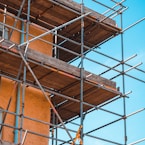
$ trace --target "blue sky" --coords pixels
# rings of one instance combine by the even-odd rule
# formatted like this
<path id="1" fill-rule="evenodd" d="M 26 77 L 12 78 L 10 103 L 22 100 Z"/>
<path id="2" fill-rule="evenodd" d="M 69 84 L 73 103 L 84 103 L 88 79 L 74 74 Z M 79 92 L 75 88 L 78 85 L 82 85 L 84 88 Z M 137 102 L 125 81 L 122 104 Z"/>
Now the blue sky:
<path id="1" fill-rule="evenodd" d="M 137 67 L 145 71 L 145 20 L 128 30 L 124 34 L 124 54 L 125 60 L 137 53 L 137 56 L 127 62 L 129 64 L 133 66 L 138 65 L 140 62 L 144 62 L 141 66 Z M 127 115 L 140 109 L 145 107 L 145 97 L 144 93 L 145 89 L 145 83 L 140 82 L 129 77 L 125 76 L 125 92 L 133 91 L 126 100 L 126 104 L 127 110 L 126 108 Z M 141 19 L 141 18 L 145 17 L 145 0 L 125 0 L 124 5 L 129 8 L 123 13 L 123 29 L 127 28 L 130 25 Z M 145 118 L 145 111 L 143 111 L 132 116 L 127 119 L 127 128 L 128 144 L 140 139 L 145 138 L 145 124 L 144 126 Z M 110 140 L 117 142 L 123 143 L 124 137 L 123 125 L 123 121 L 120 121 L 109 126 L 92 133 L 92 135 Z M 87 116 L 84 123 L 85 127 L 84 128 L 84 132 L 86 132 L 103 125 L 112 121 L 119 118 L 99 110 L 89 114 Z M 102 52 L 117 59 L 121 60 L 121 50 L 120 35 L 108 42 L 101 46 L 102 47 L 98 51 Z M 105 64 L 109 66 L 114 66 L 117 62 L 94 53 L 90 53 L 86 56 L 92 58 Z M 91 62 L 85 61 L 85 69 L 92 72 L 98 74 L 107 69 Z M 123 113 L 122 104 L 122 99 L 119 100 L 111 104 L 104 107 L 106 109 L 113 111 L 117 113 Z M 111 145 L 110 143 L 99 140 L 93 139 L 89 137 L 84 137 L 84 145 Z M 99 6 L 91 0 L 84 0 L 85 6 L 95 10 L 101 13 L 103 13 L 106 9 Z M 135 77 L 145 81 L 145 74 L 134 69 L 126 73 Z M 111 78 L 119 73 L 112 71 L 108 72 L 102 77 Z M 113 80 L 117 83 L 118 88 L 119 86 L 122 91 L 122 80 L 121 76 Z M 99 1 L 107 5 L 112 7 L 113 3 L 109 0 L 101 0 Z M 119 18 L 114 18 L 117 22 L 118 26 L 120 26 Z M 144 142 L 138 143 L 138 145 L 145 145 L 145 140 Z M 129 67 L 125 66 L 125 70 L 129 69 Z M 116 69 L 120 70 L 122 67 L 117 67 Z M 81 0 L 74 0 L 80 3 Z M 75 122 L 79 122 L 79 120 Z"/>

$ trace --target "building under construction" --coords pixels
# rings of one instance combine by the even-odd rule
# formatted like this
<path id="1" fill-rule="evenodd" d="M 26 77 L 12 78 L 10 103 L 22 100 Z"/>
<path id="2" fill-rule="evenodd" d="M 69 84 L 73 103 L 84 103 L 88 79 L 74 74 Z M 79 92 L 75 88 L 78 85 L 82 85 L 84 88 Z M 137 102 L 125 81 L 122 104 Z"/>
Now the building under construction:
<path id="1" fill-rule="evenodd" d="M 127 9 L 123 4 L 124 0 L 117 2 L 113 0 L 109 1 L 114 5 L 111 7 L 96 0 L 92 0 L 94 4 L 107 8 L 107 11 L 101 14 L 85 6 L 83 0 L 79 3 L 69 0 L 0 0 L 0 145 L 58 145 L 69 144 L 73 145 L 82 144 L 86 145 L 85 138 L 88 140 L 92 138 L 109 144 L 123 145 L 127 145 L 127 138 L 126 119 L 130 116 L 144 110 L 144 108 L 130 115 L 126 115 L 126 99 L 129 93 L 125 93 L 125 75 L 129 76 L 127 72 L 133 69 L 144 72 L 143 70 L 137 68 L 140 64 L 133 66 L 126 62 L 136 56 L 133 56 L 126 60 L 124 59 L 123 32 L 145 19 L 142 19 L 124 30 L 122 28 L 122 13 Z M 105 54 L 97 49 L 120 34 L 121 55 L 121 59 L 117 59 L 113 56 Z M 104 128 L 116 123 L 117 122 L 122 122 L 122 131 L 120 134 L 123 139 L 118 141 L 98 136 L 94 134 Z M 108 117 L 115 116 L 115 120 L 107 122 L 102 120 L 103 125 L 96 124 L 95 116 L 92 117 L 92 123 L 94 119 L 93 129 L 87 118 L 91 113 L 101 111 Z M 117 113 L 115 111 L 103 107 L 121 99 L 123 114 Z M 88 57 L 89 53 L 94 53 L 117 62 L 117 65 L 111 67 L 105 64 L 102 59 L 98 58 Z M 105 70 L 100 73 L 96 74 L 85 67 L 88 65 L 92 65 L 92 63 L 106 68 Z M 112 71 L 117 72 L 110 78 L 104 77 L 103 75 Z M 122 87 L 115 83 L 115 78 L 121 77 Z M 113 19 L 116 17 L 120 17 L 121 26 Z M 145 83 L 144 81 L 134 77 L 131 78 Z M 136 142 L 143 142 L 145 138 Z M 116 68 L 121 66 L 121 71 Z M 99 120 L 99 114 L 96 120 Z M 119 125 L 116 130 L 121 126 Z M 126 66 L 128 67 L 127 71 Z"/>

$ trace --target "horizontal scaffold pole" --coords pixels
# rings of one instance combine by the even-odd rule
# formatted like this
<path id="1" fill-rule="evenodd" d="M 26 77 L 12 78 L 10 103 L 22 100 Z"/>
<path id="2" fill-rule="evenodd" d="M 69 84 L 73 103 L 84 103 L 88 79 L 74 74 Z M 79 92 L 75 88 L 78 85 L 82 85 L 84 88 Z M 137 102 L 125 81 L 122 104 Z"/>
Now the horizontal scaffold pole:
<path id="1" fill-rule="evenodd" d="M 23 61 L 30 72 L 38 85 L 42 92 L 45 97 L 50 105 L 52 109 L 58 118 L 62 125 L 66 131 L 71 140 L 73 141 L 73 139 L 71 135 L 67 129 L 64 123 L 63 122 L 63 121 L 55 108 L 50 99 L 47 95 L 45 91 L 39 81 L 31 68 L 27 62 L 27 61 L 20 50 L 21 49 L 17 49 L 17 50 L 19 53 Z"/>
<path id="2" fill-rule="evenodd" d="M 19 45 L 20 46 L 26 45 L 26 44 L 38 39 L 39 38 L 40 38 L 49 34 L 60 29 L 61 29 L 66 26 L 74 22 L 79 20 L 84 17 L 92 13 L 90 12 L 87 13 L 82 15 L 78 17 L 63 24 L 50 30 L 49 30 L 46 32 L 31 39 Z"/>

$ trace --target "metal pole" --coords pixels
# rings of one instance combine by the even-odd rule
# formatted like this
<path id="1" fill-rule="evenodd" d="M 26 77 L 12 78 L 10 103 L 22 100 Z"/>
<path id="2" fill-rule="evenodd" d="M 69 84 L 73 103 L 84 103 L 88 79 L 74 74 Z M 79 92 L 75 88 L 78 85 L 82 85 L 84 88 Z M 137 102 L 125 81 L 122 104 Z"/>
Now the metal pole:
<path id="1" fill-rule="evenodd" d="M 136 80 L 140 82 L 145 83 L 145 81 L 141 79 L 135 77 L 128 74 L 124 74 L 127 76 Z"/>
<path id="2" fill-rule="evenodd" d="M 71 140 L 73 140 L 73 139 L 67 129 L 64 123 L 63 122 L 63 121 L 60 116 L 56 110 L 54 106 L 50 100 L 50 99 L 45 92 L 45 91 L 37 78 L 31 68 L 27 62 L 25 58 L 21 52 L 19 48 L 18 51 L 22 59 L 30 72 L 38 85 L 42 92 L 45 97 L 53 110 L 56 115 L 63 126 Z"/>
<path id="3" fill-rule="evenodd" d="M 116 142 L 106 139 L 99 137 L 87 134 L 88 135 L 84 134 L 85 135 L 88 137 L 89 137 L 99 140 L 113 144 L 118 145 L 125 145 L 117 142 Z M 106 145 L 107 145 L 107 144 L 106 143 Z"/>
<path id="4" fill-rule="evenodd" d="M 19 126 L 19 118 L 18 114 L 20 113 L 20 100 L 21 96 L 20 98 L 21 94 L 20 92 L 21 88 L 21 84 L 22 83 L 18 82 L 17 93 L 17 101 L 16 105 L 17 103 L 16 108 L 16 113 L 17 115 L 15 117 L 15 128 L 18 128 Z M 14 143 L 17 144 L 19 139 L 18 138 L 18 132 L 19 134 L 18 129 L 15 129 L 14 134 L 15 132 L 14 137 Z M 19 71 L 17 77 L 18 79 L 20 76 L 20 75 L 22 68 L 23 63 L 21 60 L 21 63 Z M 24 34 L 22 31 L 20 39 L 20 43 L 23 43 L 24 41 Z M 24 23 L 22 20 L 21 25 L 21 30 L 24 31 Z"/>
<path id="5" fill-rule="evenodd" d="M 21 18 L 16 16 L 11 13 L 6 13 L 6 15 L 16 19 L 22 21 L 26 21 Z M 0 9 L 0 13 L 3 13 L 3 11 L 4 10 Z M 6 5 L 2 6 L 4 7 L 8 6 Z M 0 2 L 0 4 L 1 4 L 1 3 Z"/>
<path id="6" fill-rule="evenodd" d="M 120 61 L 119 62 L 119 63 L 112 67 L 111 67 L 105 71 L 99 74 L 100 75 L 102 75 L 108 72 L 113 68 L 115 68 L 121 64 L 126 62 L 132 59 L 138 55 L 136 54 L 132 56 L 125 60 L 124 62 Z"/>
<path id="7" fill-rule="evenodd" d="M 20 133 L 20 142 L 22 145 L 23 137 L 23 130 L 24 116 L 24 108 L 25 104 L 24 106 L 25 102 L 25 98 L 26 84 L 25 85 L 26 81 L 26 77 L 27 69 L 25 64 L 24 66 L 23 75 L 23 79 L 22 94 L 22 105 L 21 120 L 21 126 L 20 130 L 21 128 Z M 29 22 L 30 12 L 30 6 L 31 0 L 28 0 L 28 4 L 27 15 L 27 19 L 26 34 L 26 41 L 28 41 L 29 26 Z M 24 56 L 25 58 L 26 60 L 26 56 Z M 24 25 L 23 23 L 22 25 Z"/>
<path id="8" fill-rule="evenodd" d="M 6 22 L 6 13 L 7 9 L 5 4 L 4 11 L 4 17 L 3 22 L 5 25 Z M 6 38 L 5 30 L 5 26 L 4 24 L 3 26 L 3 30 L 2 37 L 3 39 Z"/>
<path id="9" fill-rule="evenodd" d="M 121 4 L 126 0 L 122 0 L 122 1 L 115 3 L 117 4 L 113 6 L 112 9 L 113 9 L 119 5 L 123 5 Z M 102 15 L 106 15 L 105 14 L 111 11 L 111 9 L 106 10 Z"/>
<path id="10" fill-rule="evenodd" d="M 136 111 L 126 116 L 126 117 L 130 117 L 130 116 L 134 115 L 143 111 L 145 111 L 145 108 L 143 108 L 141 109 Z"/>
<path id="11" fill-rule="evenodd" d="M 26 137 L 28 131 L 26 130 L 24 134 L 24 135 L 21 145 L 23 145 L 25 141 Z"/>
<path id="12" fill-rule="evenodd" d="M 29 41 L 29 28 L 30 14 L 30 8 L 31 0 L 28 0 L 28 4 L 27 17 L 26 30 L 26 41 Z M 28 51 L 29 42 L 28 42 L 25 48 L 24 57 L 26 55 L 27 49 Z M 20 45 L 21 45 L 21 44 L 20 43 Z"/>
<path id="13" fill-rule="evenodd" d="M 52 94 L 57 95 L 61 97 L 75 102 L 80 103 L 80 100 L 70 97 L 66 95 L 64 95 L 60 93 L 54 91 L 47 88 L 45 88 L 45 92 L 46 91 Z M 105 109 L 99 107 L 89 103 L 83 101 L 83 104 L 88 106 L 93 107 L 98 110 L 98 109 L 103 111 L 108 112 L 115 115 L 120 116 L 119 114 L 115 113 Z M 93 85 L 97 87 L 98 86 L 100 88 L 113 92 L 117 94 L 117 95 L 121 95 L 122 94 L 117 91 L 113 91 L 112 89 L 112 91 L 109 89 L 104 88 L 103 86 L 95 85 Z M 39 87 L 33 84 L 27 83 L 26 84 L 26 85 L 31 86 L 36 88 L 40 88 Z M 12 79 L 19 82 L 23 82 L 21 81 L 20 81 L 17 79 L 13 79 L 12 77 L 8 77 L 9 79 Z M 7 77 L 7 76 L 6 75 L 2 75 L 2 76 Z"/>
<path id="14" fill-rule="evenodd" d="M 38 133 L 33 131 L 27 130 L 27 133 L 31 134 L 42 137 L 46 138 L 50 138 L 51 140 L 51 137 L 43 134 Z M 0 125 L 2 125 L 10 128 L 15 129 L 15 127 L 7 124 L 4 124 L 0 123 Z M 61 142 L 67 143 L 69 143 L 64 140 L 53 138 L 56 140 L 57 140 Z M 25 131 L 24 129 L 23 132 Z M 20 145 L 20 144 L 19 143 L 19 145 Z"/>
<path id="15" fill-rule="evenodd" d="M 57 45 L 56 47 L 57 43 L 57 29 L 54 33 L 55 37 L 54 35 L 55 39 L 54 37 L 54 42 L 56 45 L 54 47 L 54 58 L 58 58 L 57 53 Z"/>
<path id="16" fill-rule="evenodd" d="M 10 97 L 6 110 L 10 110 L 9 109 L 12 99 L 12 97 Z M 2 124 L 4 124 L 6 119 L 7 113 L 6 111 L 3 117 Z M 2 133 L 3 125 L 2 125 L 0 129 L 0 135 Z"/>
<path id="17" fill-rule="evenodd" d="M 84 19 L 82 16 L 81 21 L 81 61 L 80 76 L 81 80 L 80 85 L 80 118 L 81 118 L 80 122 L 80 126 L 82 126 L 80 134 L 80 137 L 83 143 L 83 123 L 84 119 L 83 110 L 83 103 L 84 89 L 83 91 L 84 87 L 83 84 L 84 86 Z M 84 4 L 83 0 L 81 2 L 81 15 L 85 14 L 84 13 Z"/>
<path id="18" fill-rule="evenodd" d="M 141 139 L 127 145 L 134 145 L 139 143 L 145 141 L 145 138 Z"/>
<path id="19" fill-rule="evenodd" d="M 115 9 L 108 6 L 96 0 L 91 0 L 109 9 L 113 11 L 117 12 Z"/>
<path id="20" fill-rule="evenodd" d="M 61 29 L 66 26 L 78 20 L 79 20 L 84 17 L 92 13 L 90 12 L 87 13 L 82 15 L 78 17 L 63 24 L 50 30 L 49 30 L 46 32 L 33 38 L 28 41 L 24 42 L 25 43 L 18 45 L 21 46 L 26 45 L 26 44 L 31 42 L 37 39 L 47 35 L 57 30 Z"/>
<path id="21" fill-rule="evenodd" d="M 25 97 L 26 83 L 25 85 L 26 81 L 26 66 L 24 66 L 23 74 L 23 78 L 22 91 L 22 107 L 21 116 L 20 129 L 20 143 L 22 143 L 23 135 L 23 129 L 24 115 L 24 109 Z"/>
<path id="22" fill-rule="evenodd" d="M 14 131 L 14 143 L 17 144 L 18 144 L 18 135 L 19 131 L 18 133 L 19 121 L 19 116 L 18 116 L 20 109 L 20 93 L 21 85 L 22 84 L 18 83 L 17 88 L 17 94 L 16 107 L 16 113 L 17 115 L 15 117 L 15 127 L 16 129 Z"/>
<path id="23" fill-rule="evenodd" d="M 19 17 L 23 9 L 24 3 L 25 5 L 25 0 L 23 0 L 20 6 L 20 8 L 18 12 L 17 17 Z M 9 41 L 11 38 L 12 34 L 14 30 L 15 29 L 12 29 L 9 36 Z M 19 20 L 15 19 L 13 26 L 14 27 L 16 27 L 17 21 Z"/>
<path id="24" fill-rule="evenodd" d="M 143 64 L 142 62 L 138 64 L 124 71 L 124 73 L 125 73 L 139 66 Z"/>
<path id="25" fill-rule="evenodd" d="M 58 138 L 58 127 L 54 130 L 56 130 L 55 134 L 56 136 L 56 140 Z M 55 141 L 55 145 L 58 145 L 58 140 Z M 56 124 L 58 124 L 58 118 L 56 118 Z M 69 131 L 70 131 L 70 130 L 69 129 Z"/>
<path id="26" fill-rule="evenodd" d="M 121 13 L 122 8 L 121 8 L 116 11 L 112 13 L 106 17 L 105 17 L 99 21 L 100 23 L 104 21 L 108 18 L 115 15 L 116 16 L 120 14 L 118 13 Z M 127 8 L 123 9 L 126 10 L 126 9 Z"/>
<path id="27" fill-rule="evenodd" d="M 115 71 L 119 73 L 120 73 L 122 72 L 114 68 L 104 64 L 105 63 L 101 63 L 98 61 L 94 60 L 87 57 L 83 57 L 86 59 L 90 61 L 105 67 Z"/>
<path id="28" fill-rule="evenodd" d="M 125 77 L 124 72 L 125 68 L 124 67 L 124 63 L 122 65 L 122 84 L 123 94 L 125 94 Z M 124 41 L 123 33 L 121 33 L 121 48 L 122 62 L 124 62 Z M 127 143 L 127 128 L 126 121 L 126 117 L 124 117 L 124 144 L 126 145 Z M 123 97 L 123 104 L 124 116 L 126 116 L 126 99 L 127 98 Z M 120 16 L 121 24 L 121 29 L 123 29 L 123 15 L 121 12 Z"/>
<path id="29" fill-rule="evenodd" d="M 126 7 L 120 11 L 117 12 L 119 13 L 117 13 L 111 16 L 110 18 L 112 19 L 117 16 L 119 15 L 117 14 L 120 13 L 119 14 L 122 13 L 128 9 L 128 7 Z"/>
<path id="30" fill-rule="evenodd" d="M 136 25 L 141 22 L 145 20 L 145 17 L 143 17 L 143 18 L 134 23 L 123 30 L 121 31 L 124 32 Z"/>

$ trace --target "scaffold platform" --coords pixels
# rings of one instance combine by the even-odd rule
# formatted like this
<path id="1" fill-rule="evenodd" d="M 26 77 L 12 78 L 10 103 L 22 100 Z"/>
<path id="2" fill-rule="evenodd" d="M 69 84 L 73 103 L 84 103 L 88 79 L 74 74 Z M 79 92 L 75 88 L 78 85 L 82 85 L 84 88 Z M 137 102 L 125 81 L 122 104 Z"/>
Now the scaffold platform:
<path id="1" fill-rule="evenodd" d="M 55 105 L 58 112 L 64 121 L 68 120 L 80 114 L 80 69 L 65 62 L 49 56 L 43 54 L 32 49 L 28 49 L 27 54 L 27 61 L 29 65 L 38 79 L 42 86 L 49 92 L 55 92 L 51 94 L 51 100 Z M 84 91 L 83 89 L 84 97 L 84 112 L 117 96 L 121 94 L 116 88 L 116 83 L 114 82 L 86 71 L 84 71 Z M 19 51 L 23 52 L 23 48 L 22 50 L 18 50 L 17 45 L 15 45 L 11 42 L 7 40 L 3 40 L 0 45 L 0 71 L 1 75 L 7 76 L 13 79 L 18 81 L 23 82 L 23 71 L 20 69 L 24 64 L 21 57 L 18 52 Z M 38 87 L 33 77 L 29 71 L 27 72 L 26 84 L 37 88 Z M 14 47 L 10 49 L 8 48 L 13 45 Z M 17 77 L 19 73 L 19 78 Z"/>

